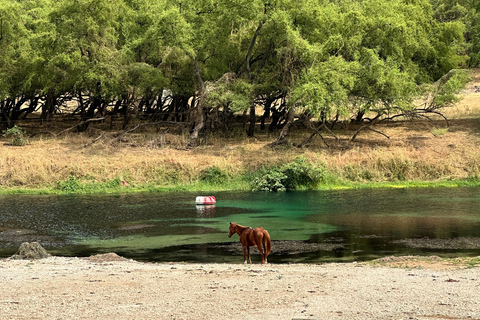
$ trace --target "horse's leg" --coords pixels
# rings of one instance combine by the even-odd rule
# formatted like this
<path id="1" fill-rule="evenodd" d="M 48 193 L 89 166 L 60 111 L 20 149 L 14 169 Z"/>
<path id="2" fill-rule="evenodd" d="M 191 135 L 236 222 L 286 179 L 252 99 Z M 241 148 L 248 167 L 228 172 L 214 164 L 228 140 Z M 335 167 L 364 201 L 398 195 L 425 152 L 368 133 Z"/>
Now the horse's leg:
<path id="1" fill-rule="evenodd" d="M 259 246 L 260 248 L 261 246 L 263 250 L 262 253 L 262 263 L 266 264 L 267 262 L 267 257 L 265 245 L 263 237 L 262 236 L 262 240 Z"/>
<path id="2" fill-rule="evenodd" d="M 267 262 L 267 253 L 265 245 L 264 237 L 262 237 L 261 245 L 263 249 L 263 254 L 264 260 L 263 258 L 265 265 Z"/>
<path id="3" fill-rule="evenodd" d="M 262 247 L 263 239 L 263 235 L 259 235 L 256 240 L 256 244 L 258 248 L 261 255 L 261 262 L 262 264 L 266 263 L 266 252 Z"/>
<path id="4" fill-rule="evenodd" d="M 246 251 L 248 247 L 242 245 L 244 260 L 244 264 L 247 264 L 246 253 Z"/>
<path id="5" fill-rule="evenodd" d="M 265 254 L 263 250 L 261 242 L 257 244 L 257 246 L 261 255 L 261 263 L 264 264 L 265 262 Z"/>
<path id="6" fill-rule="evenodd" d="M 250 251 L 250 247 L 248 246 L 247 245 L 247 249 L 248 255 L 249 263 L 252 264 Z"/>

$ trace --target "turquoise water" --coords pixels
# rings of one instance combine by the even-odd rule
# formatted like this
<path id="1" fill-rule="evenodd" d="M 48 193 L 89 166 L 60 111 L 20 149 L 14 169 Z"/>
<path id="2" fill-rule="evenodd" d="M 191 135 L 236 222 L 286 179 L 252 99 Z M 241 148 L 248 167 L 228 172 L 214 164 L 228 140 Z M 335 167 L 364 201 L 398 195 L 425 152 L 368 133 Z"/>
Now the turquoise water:
<path id="1" fill-rule="evenodd" d="M 0 195 L 0 256 L 6 257 L 14 253 L 22 241 L 38 241 L 51 253 L 61 255 L 78 255 L 82 256 L 113 251 L 127 257 L 149 261 L 190 261 L 223 262 L 238 261 L 238 254 L 225 249 L 226 244 L 238 242 L 238 237 L 227 238 L 229 222 L 255 227 L 262 226 L 268 230 L 275 243 L 270 262 L 286 262 L 298 261 L 307 262 L 365 260 L 391 254 L 409 254 L 480 255 L 480 250 L 473 244 L 462 248 L 444 244 L 446 240 L 469 239 L 475 243 L 480 237 L 480 188 L 427 188 L 423 189 L 395 189 L 293 192 L 272 193 L 258 192 L 220 192 L 212 194 L 217 198 L 216 206 L 195 206 L 195 193 L 155 193 L 112 195 L 77 195 L 73 196 L 33 195 Z M 306 252 L 275 251 L 275 244 L 279 240 L 284 245 L 290 241 L 298 241 L 311 245 Z M 422 246 L 410 244 L 412 240 L 444 241 Z"/>

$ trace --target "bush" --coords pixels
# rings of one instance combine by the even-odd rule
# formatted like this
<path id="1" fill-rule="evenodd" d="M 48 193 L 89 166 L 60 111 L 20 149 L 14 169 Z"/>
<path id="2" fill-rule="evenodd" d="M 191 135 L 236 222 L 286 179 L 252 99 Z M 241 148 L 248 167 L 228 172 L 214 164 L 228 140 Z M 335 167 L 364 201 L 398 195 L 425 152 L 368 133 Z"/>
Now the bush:
<path id="1" fill-rule="evenodd" d="M 67 180 L 59 181 L 57 183 L 57 189 L 61 190 L 61 191 L 69 193 L 72 192 L 76 192 L 81 190 L 85 187 L 77 180 L 76 180 L 75 176 L 71 175 Z"/>
<path id="2" fill-rule="evenodd" d="M 280 191 L 285 191 L 286 189 L 284 185 L 284 181 L 287 177 L 279 168 L 275 167 L 268 169 L 263 169 L 259 176 L 260 177 L 255 178 L 253 182 L 254 185 L 253 188 L 254 191 L 271 191 L 275 192 Z"/>
<path id="3" fill-rule="evenodd" d="M 25 137 L 25 133 L 23 129 L 15 125 L 15 126 L 9 129 L 3 131 L 3 135 L 4 137 L 13 136 L 13 138 L 12 145 L 17 146 L 23 146 L 27 144 L 27 141 Z"/>
<path id="4" fill-rule="evenodd" d="M 324 183 L 326 170 L 324 167 L 320 167 L 316 166 L 303 157 L 298 157 L 295 161 L 284 165 L 282 168 L 282 171 L 287 177 L 284 182 L 284 184 L 287 190 L 293 190 L 301 188 L 313 189 L 317 187 L 320 183 Z"/>
<path id="5" fill-rule="evenodd" d="M 280 167 L 275 167 L 268 169 L 264 169 L 254 181 L 254 190 L 275 191 L 279 191 L 305 189 L 316 189 L 320 184 L 324 184 L 328 181 L 329 174 L 327 170 L 324 166 L 318 166 L 310 162 L 305 157 L 298 157 L 294 162 L 288 163 Z"/>
<path id="6" fill-rule="evenodd" d="M 212 166 L 202 171 L 201 175 L 200 180 L 211 184 L 219 184 L 223 183 L 228 179 L 228 175 L 224 173 L 221 169 L 216 166 Z"/>

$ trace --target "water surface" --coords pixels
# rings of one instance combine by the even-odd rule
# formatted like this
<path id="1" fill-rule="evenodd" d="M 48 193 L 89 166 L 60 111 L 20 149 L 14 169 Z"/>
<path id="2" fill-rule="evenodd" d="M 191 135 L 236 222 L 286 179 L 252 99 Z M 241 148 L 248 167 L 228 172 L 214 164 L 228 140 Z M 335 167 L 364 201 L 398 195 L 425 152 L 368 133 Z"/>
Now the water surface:
<path id="1" fill-rule="evenodd" d="M 68 256 L 86 256 L 98 253 L 113 252 L 126 257 L 145 261 L 238 262 L 242 260 L 238 236 L 227 238 L 229 221 L 254 227 L 262 226 L 268 229 L 274 242 L 269 262 L 313 262 L 366 260 L 388 255 L 431 254 L 445 256 L 480 255 L 480 188 L 424 188 L 410 189 L 354 190 L 268 193 L 262 192 L 215 192 L 218 203 L 214 206 L 195 206 L 195 193 L 153 193 L 110 195 L 8 195 L 0 196 L 0 257 L 12 256 L 22 241 L 39 241 L 50 253 Z M 254 261 L 258 255 L 254 249 Z"/>

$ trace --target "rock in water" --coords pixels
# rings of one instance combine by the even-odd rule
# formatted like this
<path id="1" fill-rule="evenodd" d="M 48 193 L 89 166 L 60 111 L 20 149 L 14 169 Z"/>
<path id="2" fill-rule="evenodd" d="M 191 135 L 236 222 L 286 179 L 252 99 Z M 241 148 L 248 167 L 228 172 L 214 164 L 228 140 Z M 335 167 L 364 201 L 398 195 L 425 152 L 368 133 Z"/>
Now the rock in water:
<path id="1" fill-rule="evenodd" d="M 50 253 L 49 255 L 44 248 L 37 242 L 27 243 L 29 242 L 26 242 L 22 243 L 19 249 L 16 254 L 10 257 L 12 259 L 20 260 L 21 259 L 40 259 L 50 257 Z"/>

